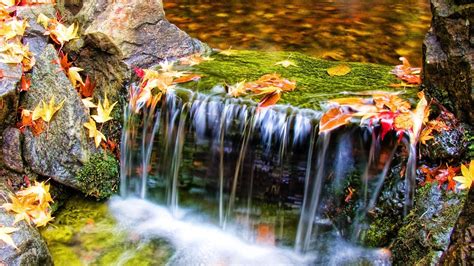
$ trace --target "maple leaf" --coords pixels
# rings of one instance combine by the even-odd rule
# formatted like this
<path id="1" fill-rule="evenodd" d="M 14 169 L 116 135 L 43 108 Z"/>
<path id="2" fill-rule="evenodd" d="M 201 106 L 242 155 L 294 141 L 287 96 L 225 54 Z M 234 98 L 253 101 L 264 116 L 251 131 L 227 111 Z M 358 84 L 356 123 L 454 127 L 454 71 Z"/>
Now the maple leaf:
<path id="1" fill-rule="evenodd" d="M 17 20 L 16 18 L 12 18 L 2 23 L 2 27 L 0 27 L 0 35 L 1 37 L 2 35 L 5 40 L 9 40 L 17 36 L 23 36 L 27 27 L 29 26 L 28 22 L 25 20 Z"/>
<path id="2" fill-rule="evenodd" d="M 45 34 L 49 33 L 52 38 L 53 41 L 62 46 L 67 42 L 72 40 L 75 39 L 79 38 L 78 32 L 79 28 L 79 26 L 75 23 L 72 24 L 68 27 L 67 27 L 61 23 L 57 22 L 54 27 L 47 32 Z"/>
<path id="3" fill-rule="evenodd" d="M 92 102 L 93 97 L 92 99 L 92 97 L 89 97 L 81 100 L 82 102 L 85 106 L 85 107 L 90 109 L 91 108 L 97 108 L 97 105 Z"/>
<path id="4" fill-rule="evenodd" d="M 343 112 L 341 108 L 339 107 L 335 107 L 330 109 L 322 116 L 320 120 L 319 131 L 320 134 L 324 132 L 330 131 L 341 126 L 348 124 L 351 119 L 354 115 Z"/>
<path id="5" fill-rule="evenodd" d="M 19 230 L 18 228 L 8 227 L 3 227 L 5 226 L 1 227 L 0 228 L 0 240 L 16 249 L 18 249 L 10 235 L 10 234 Z"/>
<path id="6" fill-rule="evenodd" d="M 411 66 L 408 60 L 404 57 L 400 57 L 400 61 L 402 61 L 402 65 L 398 65 L 390 72 L 395 75 L 400 79 L 410 84 L 418 85 L 421 84 L 421 80 L 420 76 L 421 68 L 417 68 L 411 67 Z"/>
<path id="7" fill-rule="evenodd" d="M 61 50 L 59 55 L 60 59 L 54 61 L 55 64 L 59 64 L 60 66 L 60 70 L 64 71 L 67 74 L 72 65 L 72 61 L 71 63 L 68 58 L 68 54 L 64 54 Z"/>
<path id="8" fill-rule="evenodd" d="M 218 53 L 226 56 L 231 56 L 236 54 L 238 52 L 235 50 L 231 50 L 233 49 L 229 48 L 225 50 L 222 50 Z"/>
<path id="9" fill-rule="evenodd" d="M 246 89 L 244 85 L 245 85 L 245 80 L 232 85 L 227 86 L 227 93 L 232 96 L 235 97 L 239 97 L 245 95 L 246 95 Z"/>
<path id="10" fill-rule="evenodd" d="M 23 109 L 21 113 L 21 120 L 18 124 L 18 127 L 22 133 L 24 133 L 26 128 L 30 127 L 34 136 L 37 136 L 41 134 L 44 130 L 44 122 L 41 118 L 35 121 L 33 121 L 32 116 L 32 111 L 25 109 Z"/>
<path id="11" fill-rule="evenodd" d="M 275 93 L 268 94 L 264 97 L 261 100 L 258 105 L 258 106 L 257 110 L 273 105 L 277 103 L 281 97 L 281 94 L 278 92 L 273 92 Z"/>
<path id="12" fill-rule="evenodd" d="M 275 65 L 280 65 L 285 68 L 287 68 L 291 66 L 297 67 L 297 64 L 292 61 L 288 60 L 284 60 L 282 61 L 276 62 Z"/>
<path id="13" fill-rule="evenodd" d="M 21 77 L 20 82 L 20 91 L 29 91 L 29 89 L 31 85 L 31 80 L 28 78 L 23 74 Z"/>
<path id="14" fill-rule="evenodd" d="M 192 81 L 198 81 L 203 76 L 195 74 L 191 74 L 180 78 L 173 80 L 173 84 L 186 83 Z"/>
<path id="15" fill-rule="evenodd" d="M 351 69 L 349 65 L 345 64 L 340 64 L 338 65 L 337 65 L 326 70 L 330 77 L 334 76 L 342 76 L 346 75 L 351 72 Z"/>
<path id="16" fill-rule="evenodd" d="M 49 23 L 53 20 L 51 19 L 42 13 L 40 13 L 37 18 L 37 23 L 43 26 L 45 29 L 48 28 Z"/>
<path id="17" fill-rule="evenodd" d="M 21 202 L 18 198 L 13 195 L 10 195 L 10 197 L 11 203 L 5 203 L 1 206 L 7 211 L 14 212 L 15 214 L 15 219 L 13 224 L 15 225 L 18 222 L 24 220 L 29 224 L 30 222 L 30 217 L 28 213 L 29 210 L 30 212 L 30 206 L 29 206 L 23 202 Z"/>
<path id="18" fill-rule="evenodd" d="M 56 112 L 61 109 L 65 101 L 65 100 L 61 101 L 56 107 L 55 104 L 55 96 L 52 96 L 52 97 L 49 102 L 48 105 L 43 100 L 37 105 L 33 111 L 32 119 L 35 120 L 42 118 L 44 121 L 49 123 Z"/>
<path id="19" fill-rule="evenodd" d="M 118 102 L 116 102 L 111 105 L 110 105 L 108 100 L 107 95 L 105 95 L 103 104 L 102 104 L 100 99 L 99 102 L 97 106 L 97 115 L 92 115 L 92 118 L 98 123 L 104 123 L 108 121 L 114 119 L 110 115 L 114 107 L 117 103 Z"/>
<path id="20" fill-rule="evenodd" d="M 51 212 L 45 212 L 42 208 L 38 208 L 36 209 L 29 212 L 29 213 L 32 217 L 32 222 L 38 227 L 46 226 L 48 222 L 49 222 L 55 218 L 52 218 L 51 216 Z"/>
<path id="21" fill-rule="evenodd" d="M 74 67 L 70 67 L 68 70 L 67 75 L 72 84 L 75 89 L 79 81 L 79 84 L 84 85 L 84 83 L 81 76 L 80 76 L 79 72 L 84 70 L 82 68 Z"/>
<path id="22" fill-rule="evenodd" d="M 98 148 L 102 140 L 105 141 L 106 141 L 106 137 L 98 130 L 97 129 L 95 121 L 92 119 L 90 119 L 88 123 L 84 123 L 84 128 L 85 126 L 88 130 L 89 128 L 89 138 L 94 138 L 95 144 Z"/>
<path id="23" fill-rule="evenodd" d="M 165 72 L 171 72 L 173 70 L 174 64 L 176 62 L 172 61 L 168 61 L 166 58 L 165 60 L 159 63 L 160 69 L 160 71 Z"/>
<path id="24" fill-rule="evenodd" d="M 457 176 L 452 179 L 456 181 L 457 182 L 461 184 L 457 187 L 460 189 L 470 189 L 472 184 L 474 180 L 474 160 L 471 160 L 468 169 L 465 165 L 461 165 L 461 168 L 462 176 Z"/>
<path id="25" fill-rule="evenodd" d="M 87 74 L 84 84 L 79 84 L 79 91 L 81 95 L 81 96 L 86 98 L 88 97 L 92 97 L 96 84 L 92 82 L 91 81 L 88 75 Z"/>
<path id="26" fill-rule="evenodd" d="M 17 192 L 16 195 L 22 197 L 30 197 L 34 201 L 38 201 L 40 205 L 46 202 L 52 202 L 52 200 L 51 196 L 49 192 L 50 185 L 46 185 L 45 182 L 39 182 L 35 181 L 35 185 L 29 187 Z"/>

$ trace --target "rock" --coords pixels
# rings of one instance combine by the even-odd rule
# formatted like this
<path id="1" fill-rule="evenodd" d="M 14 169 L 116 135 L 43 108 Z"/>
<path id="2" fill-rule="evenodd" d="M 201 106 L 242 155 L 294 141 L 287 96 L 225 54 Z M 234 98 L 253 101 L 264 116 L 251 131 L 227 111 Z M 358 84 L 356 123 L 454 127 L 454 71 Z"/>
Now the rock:
<path id="1" fill-rule="evenodd" d="M 12 266 L 21 265 L 53 265 L 50 253 L 44 241 L 36 228 L 29 225 L 23 221 L 13 225 L 14 219 L 13 215 L 7 213 L 2 209 L 0 209 L 0 225 L 8 227 L 17 227 L 19 230 L 11 234 L 13 240 L 18 249 L 17 251 L 14 248 L 4 244 L 0 244 L 0 264 Z M 10 193 L 8 191 L 2 183 L 0 186 L 0 194 L 3 196 L 0 200 L 0 204 L 4 204 L 4 197 Z"/>
<path id="2" fill-rule="evenodd" d="M 465 190 L 456 193 L 438 188 L 437 184 L 427 184 L 418 188 L 415 199 L 415 205 L 411 212 L 404 220 L 403 225 L 399 231 L 397 237 L 391 245 L 392 257 L 395 265 L 434 265 L 438 263 L 443 253 L 447 250 L 450 243 L 450 238 L 457 220 L 463 208 L 468 202 L 468 194 Z"/>
<path id="3" fill-rule="evenodd" d="M 424 56 L 423 65 L 423 80 L 427 94 L 437 99 L 451 111 L 455 113 L 458 118 L 473 125 L 474 121 L 474 94 L 474 38 L 472 34 L 474 31 L 474 6 L 471 1 L 465 0 L 466 1 L 431 0 L 431 8 L 433 16 L 431 27 L 423 43 L 423 52 Z"/>
<path id="4" fill-rule="evenodd" d="M 83 125 L 89 120 L 89 115 L 88 110 L 84 107 L 78 94 L 64 73 L 57 71 L 57 65 L 51 62 L 58 59 L 56 52 L 52 45 L 48 45 L 43 53 L 37 58 L 37 62 L 32 72 L 32 85 L 30 90 L 21 101 L 21 105 L 26 109 L 33 110 L 37 104 L 43 100 L 47 102 L 55 95 L 56 103 L 65 100 L 63 107 L 55 114 L 49 125 L 49 129 L 38 136 L 34 137 L 30 130 L 26 130 L 23 147 L 24 159 L 33 172 L 43 176 L 50 177 L 60 183 L 76 188 L 80 188 L 80 185 L 74 177 L 81 167 L 83 163 L 87 161 L 92 151 L 85 133 Z"/>
<path id="5" fill-rule="evenodd" d="M 144 67 L 150 66 L 165 58 L 186 56 L 195 53 L 204 52 L 205 46 L 197 40 L 192 38 L 165 19 L 161 0 L 154 0 L 150 1 L 125 1 L 112 3 L 108 3 L 104 11 L 100 13 L 88 27 L 85 32 L 87 34 L 98 33 L 102 33 L 108 36 L 120 50 L 124 61 L 129 65 Z M 102 6 L 91 8 L 90 4 L 97 4 L 97 1 L 85 1 L 83 7 L 86 10 L 94 9 L 94 15 Z"/>
<path id="6" fill-rule="evenodd" d="M 448 130 L 444 130 L 441 132 L 433 132 L 434 139 L 427 142 L 427 145 L 420 145 L 420 152 L 422 156 L 429 159 L 434 162 L 441 160 L 447 161 L 455 159 L 461 159 L 465 155 L 468 148 L 469 141 L 466 137 L 467 133 L 471 131 L 471 129 L 469 125 L 461 123 L 459 125 Z"/>
<path id="7" fill-rule="evenodd" d="M 6 167 L 16 172 L 23 173 L 24 169 L 23 160 L 21 155 L 20 130 L 13 128 L 7 128 L 3 133 L 2 157 L 3 163 Z"/>
<path id="8" fill-rule="evenodd" d="M 22 73 L 21 66 L 17 65 L 13 65 L 5 64 L 0 62 L 0 70 L 3 76 L 0 80 L 0 133 L 7 127 L 14 124 L 16 120 L 16 112 L 11 110 L 17 110 L 18 107 L 19 93 L 16 87 L 19 80 L 20 80 Z"/>
<path id="9" fill-rule="evenodd" d="M 28 44 L 30 50 L 35 56 L 39 56 L 41 54 L 48 44 L 48 36 L 44 35 L 45 29 L 40 25 L 36 22 L 38 15 L 42 13 L 47 16 L 51 18 L 55 17 L 56 10 L 55 10 L 54 6 L 50 4 L 45 5 L 25 6 L 21 6 L 17 8 L 17 15 L 19 18 L 27 20 L 30 26 L 27 29 L 23 38 L 23 42 Z"/>

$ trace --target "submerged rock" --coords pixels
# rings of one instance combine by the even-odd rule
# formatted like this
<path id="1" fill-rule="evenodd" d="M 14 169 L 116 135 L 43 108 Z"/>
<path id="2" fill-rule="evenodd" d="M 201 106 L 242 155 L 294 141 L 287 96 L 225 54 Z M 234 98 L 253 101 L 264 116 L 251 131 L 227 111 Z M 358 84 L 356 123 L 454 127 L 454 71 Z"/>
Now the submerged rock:
<path id="1" fill-rule="evenodd" d="M 427 35 L 423 44 L 423 52 L 424 56 L 423 65 L 423 80 L 429 94 L 437 99 L 451 111 L 455 113 L 458 118 L 471 124 L 474 124 L 474 101 L 473 97 L 474 85 L 474 40 L 472 34 L 474 31 L 474 6 L 471 1 L 463 1 L 431 0 L 431 8 L 433 16 L 431 27 Z"/>
<path id="2" fill-rule="evenodd" d="M 32 74 L 32 84 L 30 90 L 21 101 L 22 106 L 27 109 L 32 110 L 43 100 L 48 103 L 51 97 L 55 97 L 56 104 L 64 100 L 63 107 L 56 113 L 47 127 L 49 128 L 39 136 L 34 136 L 30 130 L 25 130 L 25 139 L 23 145 L 24 159 L 33 172 L 43 176 L 50 177 L 59 182 L 75 188 L 80 188 L 80 184 L 75 177 L 80 168 L 88 159 L 92 151 L 84 130 L 83 124 L 89 120 L 88 110 L 84 107 L 78 94 L 62 71 L 57 71 L 58 66 L 52 62 L 58 59 L 55 49 L 49 44 L 44 51 L 37 59 L 37 63 L 33 69 Z"/>

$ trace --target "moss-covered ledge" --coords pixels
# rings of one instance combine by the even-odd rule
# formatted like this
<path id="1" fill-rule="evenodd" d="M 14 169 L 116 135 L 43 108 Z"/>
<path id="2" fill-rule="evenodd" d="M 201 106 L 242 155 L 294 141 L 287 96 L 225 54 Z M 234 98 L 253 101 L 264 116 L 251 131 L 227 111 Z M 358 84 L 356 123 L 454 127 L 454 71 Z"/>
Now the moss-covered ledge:
<path id="1" fill-rule="evenodd" d="M 279 73 L 285 78 L 297 81 L 297 90 L 283 94 L 279 104 L 290 104 L 297 107 L 315 109 L 320 109 L 320 102 L 332 98 L 345 97 L 354 92 L 381 90 L 388 91 L 405 91 L 404 89 L 389 87 L 390 84 L 401 83 L 389 72 L 394 66 L 388 66 L 364 63 L 347 63 L 351 68 L 351 72 L 344 76 L 332 76 L 327 75 L 327 69 L 343 63 L 314 58 L 295 52 L 232 51 L 229 56 L 222 53 L 215 53 L 211 55 L 212 60 L 203 62 L 187 70 L 204 75 L 200 81 L 183 84 L 186 88 L 207 92 L 216 85 L 233 84 L 244 80 L 249 81 L 256 80 L 264 74 Z M 293 61 L 298 66 L 290 66 L 286 68 L 275 63 L 285 60 Z M 412 95 L 418 88 L 406 88 L 406 92 Z"/>
<path id="2" fill-rule="evenodd" d="M 106 152 L 102 153 L 95 153 L 90 158 L 82 167 L 77 174 L 76 179 L 81 183 L 81 191 L 88 196 L 92 196 L 98 199 L 105 199 L 118 192 L 119 182 L 119 163 L 113 156 Z"/>

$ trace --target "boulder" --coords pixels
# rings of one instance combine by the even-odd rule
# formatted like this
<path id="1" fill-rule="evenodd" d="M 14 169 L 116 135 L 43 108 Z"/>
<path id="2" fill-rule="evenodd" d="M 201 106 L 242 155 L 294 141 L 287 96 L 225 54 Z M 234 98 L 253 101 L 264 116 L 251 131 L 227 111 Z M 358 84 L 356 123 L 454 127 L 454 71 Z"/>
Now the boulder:
<path id="1" fill-rule="evenodd" d="M 24 97 L 21 102 L 22 106 L 27 109 L 32 110 L 43 100 L 48 103 L 50 98 L 55 96 L 56 104 L 64 100 L 63 107 L 55 114 L 50 123 L 47 130 L 38 136 L 34 136 L 30 130 L 26 130 L 23 146 L 23 156 L 25 161 L 32 171 L 42 176 L 50 177 L 60 183 L 76 188 L 81 187 L 75 177 L 75 175 L 81 167 L 88 159 L 92 151 L 91 143 L 86 137 L 83 125 L 89 120 L 89 112 L 82 103 L 78 93 L 72 86 L 70 81 L 62 71 L 58 71 L 58 65 L 52 63 L 58 59 L 56 52 L 52 45 L 48 45 L 40 56 L 37 57 L 37 62 L 32 71 L 32 84 L 30 90 Z"/>
<path id="2" fill-rule="evenodd" d="M 14 216 L 6 212 L 2 209 L 0 209 L 0 225 L 7 227 L 14 227 L 20 229 L 10 235 L 18 248 L 17 250 L 3 243 L 0 244 L 0 265 L 7 265 L 11 266 L 22 265 L 53 265 L 50 253 L 44 241 L 36 228 L 29 225 L 23 221 L 13 225 L 14 220 Z M 1 181 L 0 184 L 0 204 L 4 204 L 4 199 L 8 197 L 9 192 L 5 187 Z"/>
<path id="3" fill-rule="evenodd" d="M 3 143 L 1 152 L 2 154 L 2 161 L 5 166 L 9 169 L 15 171 L 19 173 L 23 173 L 24 169 L 23 160 L 21 154 L 20 131 L 16 128 L 7 128 L 3 133 Z"/>
<path id="4" fill-rule="evenodd" d="M 165 19 L 161 0 L 153 0 L 151 1 L 116 1 L 112 3 L 101 1 L 84 1 L 83 6 L 78 16 L 84 12 L 88 14 L 98 14 L 90 24 L 85 31 L 86 34 L 101 33 L 107 35 L 120 50 L 122 55 L 122 59 L 129 65 L 144 67 L 150 66 L 165 58 L 180 57 L 195 53 L 204 52 L 206 46 L 197 40 L 190 37 L 185 33 Z"/>
<path id="5" fill-rule="evenodd" d="M 0 133 L 7 127 L 14 124 L 16 120 L 16 111 L 18 107 L 19 93 L 17 89 L 17 84 L 21 77 L 22 73 L 21 66 L 17 65 L 13 65 L 5 64 L 0 62 L 0 73 L 3 77 L 0 80 Z"/>
<path id="6" fill-rule="evenodd" d="M 468 0 L 458 0 L 454 1 L 442 0 L 431 0 L 432 20 L 431 27 L 423 43 L 423 81 L 426 88 L 426 92 L 431 96 L 437 99 L 460 119 L 473 125 L 474 121 L 474 100 L 473 96 L 474 88 L 474 35 L 474 4 Z"/>

